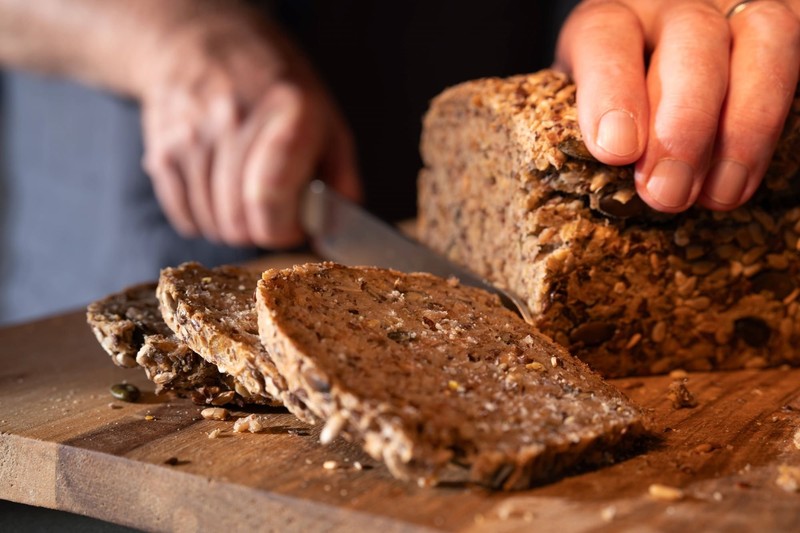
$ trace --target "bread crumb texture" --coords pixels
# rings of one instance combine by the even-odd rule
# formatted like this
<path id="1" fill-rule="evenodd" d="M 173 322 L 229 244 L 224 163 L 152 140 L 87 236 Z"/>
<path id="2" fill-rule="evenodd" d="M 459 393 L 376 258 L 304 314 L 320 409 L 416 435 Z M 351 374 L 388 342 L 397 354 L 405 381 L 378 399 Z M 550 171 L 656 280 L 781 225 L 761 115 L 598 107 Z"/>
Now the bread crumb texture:
<path id="1" fill-rule="evenodd" d="M 285 382 L 259 339 L 254 293 L 260 274 L 246 269 L 227 265 L 209 269 L 197 263 L 189 262 L 176 267 L 163 269 L 159 279 L 157 294 L 163 319 L 180 339 L 223 373 L 232 377 L 235 391 L 244 397 L 247 403 L 258 403 L 287 406 L 295 416 L 308 423 L 317 422 L 304 407 L 301 399 L 289 394 Z"/>
<path id="2" fill-rule="evenodd" d="M 198 403 L 205 403 L 233 389 L 233 378 L 220 372 L 216 366 L 207 362 L 178 338 L 163 319 L 156 296 L 156 283 L 146 283 L 135 285 L 91 303 L 87 308 L 87 320 L 98 341 L 116 365 L 126 368 L 143 368 L 148 378 L 156 385 L 156 394 L 171 391 L 190 394 L 200 399 Z M 230 401 L 234 400 L 235 393 L 231 391 Z"/>
<path id="3" fill-rule="evenodd" d="M 643 431 L 643 413 L 623 395 L 558 346 L 499 304 L 497 298 L 483 291 L 424 274 L 409 274 L 368 267 L 351 268 L 324 262 L 265 272 L 257 291 L 260 336 L 293 394 L 303 397 L 308 408 L 327 423 L 322 433 L 328 443 L 337 433 L 361 441 L 369 455 L 384 460 L 392 473 L 399 478 L 434 482 L 446 463 L 463 465 L 470 480 L 495 487 L 522 488 L 551 478 L 581 463 L 600 463 L 612 460 L 615 445 L 622 449 Z"/>
<path id="4" fill-rule="evenodd" d="M 657 483 L 649 485 L 648 493 L 653 499 L 673 502 L 682 500 L 685 495 L 682 489 L 662 484 Z"/>
<path id="5" fill-rule="evenodd" d="M 779 465 L 778 470 L 778 476 L 776 479 L 776 484 L 785 491 L 790 492 L 800 492 L 800 467 L 787 465 Z"/>

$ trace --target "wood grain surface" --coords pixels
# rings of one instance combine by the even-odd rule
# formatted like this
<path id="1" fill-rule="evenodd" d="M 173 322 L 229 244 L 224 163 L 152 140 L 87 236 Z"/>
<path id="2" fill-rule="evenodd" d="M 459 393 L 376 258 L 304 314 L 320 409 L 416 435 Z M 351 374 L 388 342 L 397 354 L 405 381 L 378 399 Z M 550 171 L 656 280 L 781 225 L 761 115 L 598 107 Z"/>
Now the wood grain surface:
<path id="1" fill-rule="evenodd" d="M 281 409 L 235 412 L 236 417 L 255 412 L 265 415 L 266 431 L 254 434 L 232 433 L 232 421 L 203 421 L 199 408 L 186 399 L 156 396 L 142 372 L 117 368 L 96 342 L 80 311 L 61 316 L 0 330 L 0 499 L 73 512 L 147 530 L 194 531 L 226 530 L 325 531 L 571 531 L 792 531 L 800 526 L 800 493 L 784 490 L 777 482 L 780 465 L 800 466 L 800 451 L 792 439 L 800 427 L 800 370 L 782 369 L 690 374 L 686 385 L 698 400 L 695 408 L 676 409 L 668 397 L 669 376 L 613 381 L 631 397 L 651 410 L 658 438 L 643 453 L 618 464 L 522 492 L 502 494 L 468 486 L 425 488 L 393 480 L 384 467 L 341 439 L 326 447 L 318 444 L 318 429 L 306 426 Z M 125 403 L 110 397 L 109 386 L 127 379 L 145 391 L 138 403 Z M 647 492 L 655 482 L 683 490 L 684 497 L 676 502 L 655 498 Z M 263 266 L 282 266 L 304 258 L 271 259 Z M 323 468 L 325 461 L 336 461 L 337 469 Z M 216 428 L 223 430 L 217 439 L 207 437 Z"/>

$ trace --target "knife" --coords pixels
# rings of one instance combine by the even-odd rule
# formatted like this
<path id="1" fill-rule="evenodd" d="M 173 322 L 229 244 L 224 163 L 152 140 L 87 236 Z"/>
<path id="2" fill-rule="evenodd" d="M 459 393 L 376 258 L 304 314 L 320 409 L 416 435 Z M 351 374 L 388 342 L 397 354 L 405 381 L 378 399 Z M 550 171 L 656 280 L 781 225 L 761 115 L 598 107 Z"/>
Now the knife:
<path id="1" fill-rule="evenodd" d="M 405 272 L 427 272 L 444 278 L 455 277 L 463 284 L 477 287 L 497 295 L 504 306 L 515 312 L 528 322 L 533 322 L 527 307 L 519 297 L 496 287 L 484 279 L 438 255 L 427 247 L 405 236 L 391 226 L 335 192 L 320 181 L 314 180 L 305 190 L 301 210 L 301 224 L 309 237 L 312 248 L 320 257 L 351 266 L 367 265 L 393 269 Z"/>

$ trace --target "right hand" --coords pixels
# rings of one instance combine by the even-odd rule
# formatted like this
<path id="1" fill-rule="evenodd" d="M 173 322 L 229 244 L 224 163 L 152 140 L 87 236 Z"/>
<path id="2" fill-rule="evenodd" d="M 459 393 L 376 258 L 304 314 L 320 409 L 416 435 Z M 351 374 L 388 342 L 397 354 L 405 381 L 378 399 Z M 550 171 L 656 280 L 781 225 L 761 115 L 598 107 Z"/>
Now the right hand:
<path id="1" fill-rule="evenodd" d="M 185 237 L 198 236 L 229 245 L 277 248 L 299 244 L 303 237 L 298 222 L 298 207 L 303 186 L 313 177 L 319 176 L 348 198 L 358 200 L 361 193 L 351 134 L 331 99 L 304 60 L 275 27 L 251 16 L 230 16 L 220 13 L 187 21 L 164 38 L 153 58 L 141 94 L 145 146 L 144 167 L 151 177 L 158 200 L 171 224 Z"/>
<path id="2" fill-rule="evenodd" d="M 739 207 L 755 193 L 766 171 L 795 96 L 800 62 L 800 0 L 762 0 L 748 3 L 742 11 L 726 16 L 739 0 L 584 0 L 572 13 L 562 29 L 558 46 L 556 66 L 572 75 L 576 81 L 579 121 L 588 148 L 599 161 L 614 165 L 634 164 L 638 195 L 653 208 L 665 212 L 682 212 L 696 203 L 713 210 L 730 210 Z"/>

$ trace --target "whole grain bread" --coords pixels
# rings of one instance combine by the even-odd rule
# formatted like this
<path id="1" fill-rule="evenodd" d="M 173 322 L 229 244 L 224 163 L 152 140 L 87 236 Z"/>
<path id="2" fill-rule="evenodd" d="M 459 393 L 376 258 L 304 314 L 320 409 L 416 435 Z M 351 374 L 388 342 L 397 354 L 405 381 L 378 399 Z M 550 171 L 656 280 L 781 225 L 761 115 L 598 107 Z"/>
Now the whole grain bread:
<path id="1" fill-rule="evenodd" d="M 574 85 L 562 74 L 547 70 L 530 75 L 476 80 L 449 89 L 434 99 L 424 121 L 421 148 L 424 165 L 419 177 L 419 239 L 456 262 L 523 297 L 535 316 L 534 325 L 606 376 L 664 373 L 673 369 L 704 370 L 800 364 L 800 306 L 796 300 L 800 292 L 800 180 L 794 178 L 800 166 L 800 101 L 795 101 L 765 181 L 756 197 L 744 207 L 728 212 L 714 212 L 697 208 L 673 217 L 648 209 L 635 193 L 632 168 L 599 164 L 586 150 L 578 127 Z"/>
<path id="2" fill-rule="evenodd" d="M 161 312 L 165 322 L 178 337 L 206 360 L 234 378 L 236 392 L 261 399 L 273 405 L 285 405 L 292 413 L 305 422 L 313 423 L 317 420 L 305 407 L 303 399 L 289 391 L 284 379 L 278 372 L 270 356 L 259 340 L 254 294 L 261 273 L 233 266 L 222 266 L 209 269 L 197 263 L 191 262 L 176 267 L 163 269 L 160 275 L 157 291 Z"/>
<path id="3" fill-rule="evenodd" d="M 383 460 L 396 478 L 436 482 L 446 465 L 461 465 L 468 480 L 497 488 L 517 489 L 548 480 L 582 464 L 601 462 L 643 433 L 643 413 L 623 395 L 558 346 L 501 305 L 495 295 L 427 274 L 406 274 L 390 270 L 321 263 L 265 272 L 256 292 L 261 339 L 290 388 L 303 393 L 308 409 L 325 422 L 320 440 L 330 442 L 338 433 L 361 442 L 372 457 Z"/>
<path id="4" fill-rule="evenodd" d="M 142 367 L 148 378 L 156 384 L 156 394 L 169 390 L 191 394 L 202 403 L 220 403 L 223 398 L 229 401 L 241 401 L 233 391 L 233 381 L 231 377 L 220 372 L 218 368 L 204 360 L 176 337 L 163 320 L 159 309 L 155 283 L 146 283 L 133 286 L 92 303 L 87 307 L 87 320 L 98 341 L 118 366 L 129 368 Z"/>

